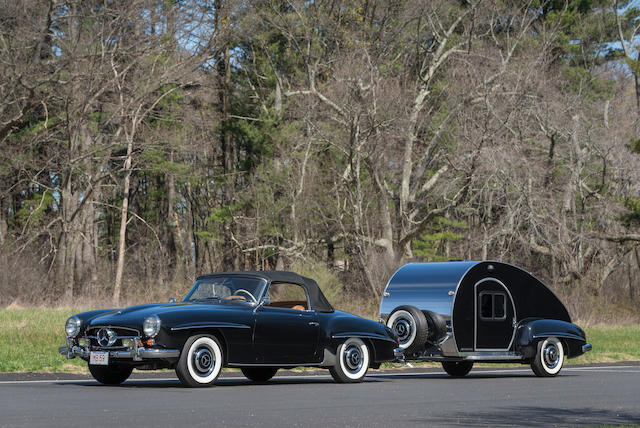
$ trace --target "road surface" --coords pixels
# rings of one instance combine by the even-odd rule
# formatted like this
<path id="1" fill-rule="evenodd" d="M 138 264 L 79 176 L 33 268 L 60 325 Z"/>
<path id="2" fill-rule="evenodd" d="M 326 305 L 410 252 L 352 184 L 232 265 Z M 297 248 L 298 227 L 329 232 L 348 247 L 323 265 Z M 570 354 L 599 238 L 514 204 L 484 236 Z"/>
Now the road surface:
<path id="1" fill-rule="evenodd" d="M 513 369 L 476 368 L 465 378 L 455 379 L 434 368 L 384 372 L 372 370 L 362 384 L 335 384 L 326 371 L 299 374 L 281 373 L 265 385 L 253 385 L 237 372 L 224 373 L 215 387 L 203 389 L 183 389 L 171 372 L 161 373 L 150 379 L 131 379 L 117 387 L 107 387 L 85 378 L 62 380 L 13 380 L 16 376 L 0 375 L 0 426 L 14 427 L 133 426 L 175 427 L 216 426 L 332 426 L 375 427 L 400 426 L 559 426 L 640 424 L 640 365 L 630 363 L 617 365 L 567 366 L 557 378 L 536 378 L 527 366 Z"/>

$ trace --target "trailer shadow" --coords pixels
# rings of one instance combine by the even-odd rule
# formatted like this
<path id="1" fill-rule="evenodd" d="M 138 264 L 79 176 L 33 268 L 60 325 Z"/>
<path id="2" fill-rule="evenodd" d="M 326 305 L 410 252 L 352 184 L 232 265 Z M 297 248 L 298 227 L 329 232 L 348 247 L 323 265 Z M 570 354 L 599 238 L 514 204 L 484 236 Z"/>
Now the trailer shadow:
<path id="1" fill-rule="evenodd" d="M 567 409 L 527 406 L 516 406 L 518 407 L 496 408 L 489 412 L 485 411 L 465 412 L 456 412 L 455 416 L 431 417 L 421 420 L 413 420 L 409 422 L 433 425 L 449 425 L 453 424 L 463 426 L 515 426 L 528 427 L 551 426 L 576 426 L 585 425 L 604 426 L 640 424 L 640 414 L 613 410 L 586 408 Z"/>

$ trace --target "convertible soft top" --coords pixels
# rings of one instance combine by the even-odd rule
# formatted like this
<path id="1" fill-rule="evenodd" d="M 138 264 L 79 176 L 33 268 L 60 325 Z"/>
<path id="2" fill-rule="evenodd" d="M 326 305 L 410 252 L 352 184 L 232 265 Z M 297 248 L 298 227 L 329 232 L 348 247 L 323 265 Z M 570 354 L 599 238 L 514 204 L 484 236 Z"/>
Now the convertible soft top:
<path id="1" fill-rule="evenodd" d="M 319 312 L 334 312 L 333 308 L 324 295 L 315 280 L 300 275 L 293 272 L 285 271 L 266 270 L 262 271 L 244 271 L 222 272 L 200 276 L 198 279 L 204 279 L 215 276 L 224 275 L 247 275 L 263 277 L 270 282 L 278 283 L 279 282 L 296 284 L 302 286 L 307 291 L 310 301 L 310 308 Z"/>

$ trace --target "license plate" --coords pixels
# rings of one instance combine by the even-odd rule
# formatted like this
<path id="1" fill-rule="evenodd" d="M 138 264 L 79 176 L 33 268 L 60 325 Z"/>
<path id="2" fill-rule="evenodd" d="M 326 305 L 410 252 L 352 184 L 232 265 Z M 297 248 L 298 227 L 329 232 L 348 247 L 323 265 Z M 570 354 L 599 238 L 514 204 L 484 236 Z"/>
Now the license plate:
<path id="1" fill-rule="evenodd" d="M 109 356 L 108 352 L 92 352 L 91 351 L 90 356 L 89 364 L 96 365 L 108 365 L 108 362 Z"/>

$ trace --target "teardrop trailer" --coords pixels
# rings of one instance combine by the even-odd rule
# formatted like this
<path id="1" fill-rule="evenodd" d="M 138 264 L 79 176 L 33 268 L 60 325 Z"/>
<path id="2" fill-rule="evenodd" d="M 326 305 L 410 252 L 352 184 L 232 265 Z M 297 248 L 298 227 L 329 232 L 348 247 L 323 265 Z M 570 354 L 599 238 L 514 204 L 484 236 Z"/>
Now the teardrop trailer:
<path id="1" fill-rule="evenodd" d="M 521 268 L 499 261 L 453 261 L 440 263 L 411 263 L 403 266 L 392 275 L 384 291 L 380 306 L 380 321 L 397 332 L 405 360 L 439 361 L 450 376 L 465 376 L 476 362 L 502 363 L 511 362 L 530 364 L 536 376 L 549 377 L 557 375 L 563 366 L 565 355 L 568 359 L 579 356 L 592 349 L 581 328 L 573 324 L 565 306 L 545 284 Z"/>

